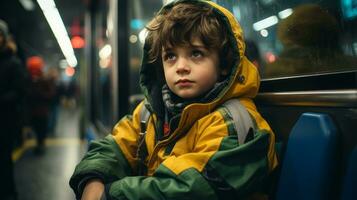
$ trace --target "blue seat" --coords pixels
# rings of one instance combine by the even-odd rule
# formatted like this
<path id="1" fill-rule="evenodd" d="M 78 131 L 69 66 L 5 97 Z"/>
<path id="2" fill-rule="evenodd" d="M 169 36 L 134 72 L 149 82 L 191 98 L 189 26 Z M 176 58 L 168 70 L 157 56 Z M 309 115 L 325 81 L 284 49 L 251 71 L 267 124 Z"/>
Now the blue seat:
<path id="1" fill-rule="evenodd" d="M 342 200 L 356 200 L 357 198 L 357 146 L 355 146 L 355 147 L 350 156 L 350 157 L 346 174 L 345 175 L 342 192 Z"/>
<path id="2" fill-rule="evenodd" d="M 337 129 L 331 118 L 327 114 L 309 113 L 303 113 L 294 126 L 289 136 L 283 161 L 277 189 L 276 198 L 278 200 L 325 200 L 331 198 L 329 192 L 333 184 L 335 167 L 336 166 L 337 146 Z"/>

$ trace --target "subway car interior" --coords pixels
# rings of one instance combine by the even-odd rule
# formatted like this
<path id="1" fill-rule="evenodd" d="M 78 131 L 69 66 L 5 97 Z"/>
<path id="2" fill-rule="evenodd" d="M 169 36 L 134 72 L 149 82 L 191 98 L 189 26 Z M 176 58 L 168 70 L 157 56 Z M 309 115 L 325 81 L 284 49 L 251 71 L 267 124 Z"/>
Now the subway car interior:
<path id="1" fill-rule="evenodd" d="M 77 198 L 69 185 L 69 180 L 76 166 L 88 150 L 90 142 L 106 137 L 120 120 L 130 114 L 145 98 L 140 87 L 140 71 L 148 22 L 152 19 L 162 6 L 173 1 L 167 0 L 4 0 L 0 2 L 0 46 L 0 60 L 1 158 L 1 169 L 4 179 L 0 185 L 3 200 L 64 200 Z M 254 100 L 258 110 L 267 121 L 275 134 L 278 163 L 267 199 L 275 200 L 300 199 L 335 199 L 348 200 L 357 199 L 357 4 L 357 0 L 211 0 L 231 11 L 243 30 L 245 43 L 245 55 L 259 71 L 261 80 L 259 91 Z M 16 61 L 20 68 L 14 79 L 6 64 L 4 47 L 17 56 Z M 7 104 L 6 91 L 9 87 L 21 93 L 16 99 Z M 12 165 L 8 164 L 6 153 L 9 149 Z M 42 135 L 37 132 L 47 132 Z"/>

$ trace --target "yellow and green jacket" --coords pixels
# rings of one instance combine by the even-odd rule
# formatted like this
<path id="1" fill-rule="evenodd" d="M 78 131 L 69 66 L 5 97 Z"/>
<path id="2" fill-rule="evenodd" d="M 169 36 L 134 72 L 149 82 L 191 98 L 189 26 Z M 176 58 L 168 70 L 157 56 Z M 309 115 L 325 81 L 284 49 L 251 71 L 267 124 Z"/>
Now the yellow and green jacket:
<path id="1" fill-rule="evenodd" d="M 230 42 L 236 53 L 236 60 L 225 86 L 212 101 L 203 103 L 193 103 L 186 106 L 182 111 L 177 121 L 176 128 L 169 136 L 162 137 L 162 121 L 160 113 L 160 104 L 163 75 L 153 70 L 158 68 L 147 62 L 147 46 L 145 47 L 140 82 L 145 95 L 146 101 L 139 104 L 132 114 L 125 117 L 118 122 L 110 135 L 101 140 L 92 142 L 88 151 L 82 160 L 77 166 L 69 183 L 79 198 L 85 181 L 95 177 L 101 179 L 106 186 L 106 195 L 108 199 L 152 200 L 163 199 L 175 199 L 179 200 L 188 199 L 245 199 L 262 190 L 270 173 L 278 165 L 274 149 L 275 138 L 271 128 L 258 112 L 252 99 L 256 96 L 259 88 L 260 80 L 257 70 L 244 54 L 245 47 L 242 30 L 232 14 L 224 8 L 210 1 L 192 1 L 188 2 L 211 5 L 229 28 L 232 40 Z M 226 101 L 233 98 L 238 98 L 252 117 L 257 129 L 251 139 L 243 144 L 239 145 L 234 123 L 226 108 L 219 106 Z M 151 114 L 147 124 L 145 139 L 146 158 L 144 162 L 147 169 L 147 174 L 138 175 L 138 161 L 137 152 L 140 135 L 140 114 L 143 106 L 147 107 Z M 187 2 L 183 0 L 173 2 L 162 9 L 169 9 L 174 3 Z"/>

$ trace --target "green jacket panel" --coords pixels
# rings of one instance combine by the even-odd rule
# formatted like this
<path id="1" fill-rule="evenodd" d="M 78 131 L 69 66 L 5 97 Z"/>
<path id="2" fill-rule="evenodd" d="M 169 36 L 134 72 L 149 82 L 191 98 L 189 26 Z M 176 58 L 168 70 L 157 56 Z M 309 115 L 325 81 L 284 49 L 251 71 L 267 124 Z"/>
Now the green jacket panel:
<path id="1" fill-rule="evenodd" d="M 140 176 L 132 177 L 127 177 L 113 183 L 110 188 L 109 193 L 110 198 L 117 200 L 131 199 L 140 200 L 157 200 L 161 199 L 166 200 L 180 200 L 199 199 L 204 198 L 213 200 L 217 199 L 216 195 L 203 176 L 196 170 L 191 168 L 191 169 L 186 170 L 179 175 L 177 175 L 163 165 L 160 165 L 153 177 Z"/>
<path id="2" fill-rule="evenodd" d="M 78 199 L 81 195 L 81 193 L 83 188 L 78 188 L 85 186 L 80 183 L 87 177 L 94 177 L 102 179 L 106 184 L 111 182 L 133 174 L 133 172 L 123 153 L 116 143 L 111 135 L 108 136 L 98 141 L 94 141 L 91 143 L 88 151 L 80 163 L 76 167 L 74 172 L 70 180 L 70 185 L 75 192 Z"/>

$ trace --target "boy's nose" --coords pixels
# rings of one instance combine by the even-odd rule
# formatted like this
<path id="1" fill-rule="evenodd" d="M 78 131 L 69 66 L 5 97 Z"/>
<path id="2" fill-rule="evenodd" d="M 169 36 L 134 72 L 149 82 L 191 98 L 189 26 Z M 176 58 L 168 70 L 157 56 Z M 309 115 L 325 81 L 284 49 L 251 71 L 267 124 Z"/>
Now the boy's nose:
<path id="1" fill-rule="evenodd" d="M 178 62 L 177 63 L 176 72 L 179 74 L 186 74 L 190 72 L 190 70 L 189 61 L 185 58 L 179 58 Z"/>

